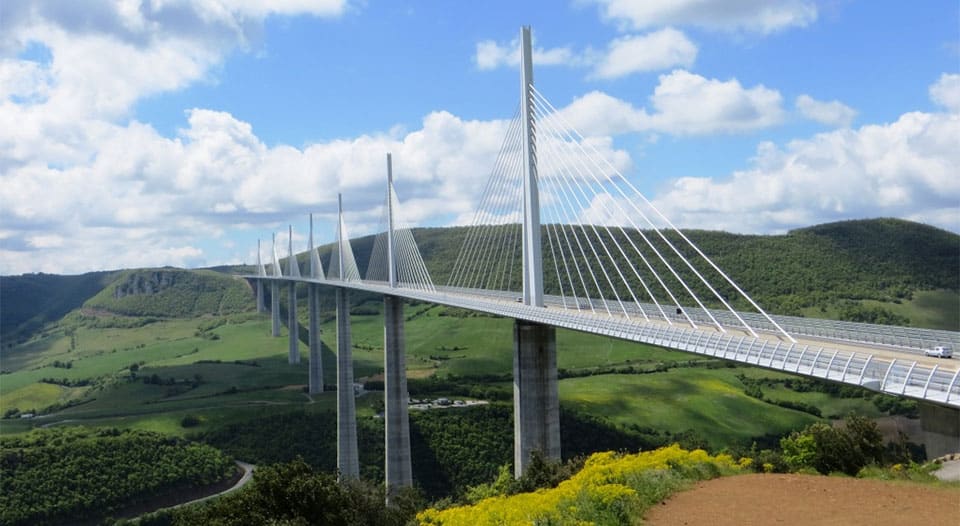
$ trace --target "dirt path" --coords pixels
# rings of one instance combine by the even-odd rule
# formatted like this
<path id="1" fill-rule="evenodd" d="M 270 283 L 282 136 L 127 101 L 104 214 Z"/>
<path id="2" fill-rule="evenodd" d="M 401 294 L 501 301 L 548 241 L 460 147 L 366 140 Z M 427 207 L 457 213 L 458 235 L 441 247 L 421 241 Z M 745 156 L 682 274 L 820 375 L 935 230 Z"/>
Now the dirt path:
<path id="1" fill-rule="evenodd" d="M 720 478 L 700 483 L 691 490 L 679 493 L 653 509 L 645 516 L 644 524 L 660 526 L 698 525 L 721 526 L 755 526 L 780 525 L 831 526 L 865 525 L 878 526 L 927 525 L 960 525 L 960 490 L 884 481 L 804 475 L 751 474 Z"/>

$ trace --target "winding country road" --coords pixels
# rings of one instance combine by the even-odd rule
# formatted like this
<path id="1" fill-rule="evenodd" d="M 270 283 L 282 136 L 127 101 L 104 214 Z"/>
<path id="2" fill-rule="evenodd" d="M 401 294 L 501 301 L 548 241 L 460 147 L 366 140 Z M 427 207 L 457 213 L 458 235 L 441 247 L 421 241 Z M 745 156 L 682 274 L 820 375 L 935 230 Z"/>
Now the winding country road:
<path id="1" fill-rule="evenodd" d="M 174 509 L 216 498 L 235 491 L 243 487 L 252 480 L 254 470 L 255 466 L 251 464 L 236 460 L 236 465 L 243 470 L 243 474 L 239 480 L 231 487 L 214 494 L 184 502 L 172 506 L 168 506 L 154 511 L 158 511 L 162 509 L 167 510 Z"/>

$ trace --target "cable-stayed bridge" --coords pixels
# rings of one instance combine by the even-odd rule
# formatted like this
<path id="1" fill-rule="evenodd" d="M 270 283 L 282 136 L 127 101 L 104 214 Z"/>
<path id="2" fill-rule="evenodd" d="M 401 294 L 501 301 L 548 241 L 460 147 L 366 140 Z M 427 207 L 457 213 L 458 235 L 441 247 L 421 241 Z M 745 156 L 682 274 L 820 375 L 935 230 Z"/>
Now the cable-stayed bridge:
<path id="1" fill-rule="evenodd" d="M 392 158 L 387 154 L 387 187 L 381 225 L 365 268 L 357 264 L 343 216 L 341 200 L 333 247 L 325 266 L 315 243 L 311 216 L 306 270 L 300 268 L 290 234 L 285 261 L 279 258 L 275 235 L 271 255 L 265 263 L 258 246 L 257 275 L 245 276 L 256 284 L 258 309 L 266 311 L 264 287 L 269 285 L 274 336 L 280 336 L 279 287 L 288 287 L 289 362 L 299 362 L 296 291 L 299 283 L 309 288 L 310 392 L 322 392 L 319 352 L 319 296 L 323 287 L 334 291 L 337 308 L 338 400 L 338 466 L 343 477 L 358 476 L 348 291 L 360 290 L 385 296 L 385 376 L 386 476 L 388 488 L 411 484 L 402 300 L 413 299 L 514 318 L 514 376 L 515 468 L 518 475 L 524 470 L 534 449 L 556 458 L 560 453 L 555 331 L 557 327 L 659 346 L 867 388 L 921 400 L 921 415 L 931 436 L 928 451 L 960 449 L 960 370 L 954 361 L 924 357 L 923 349 L 938 345 L 960 348 L 960 333 L 769 315 L 699 247 L 651 203 L 602 152 L 607 147 L 579 134 L 533 84 L 529 28 L 521 30 L 521 101 L 506 133 L 471 226 L 465 229 L 461 249 L 446 277 L 435 283 L 409 227 L 397 227 L 402 211 L 393 185 Z"/>

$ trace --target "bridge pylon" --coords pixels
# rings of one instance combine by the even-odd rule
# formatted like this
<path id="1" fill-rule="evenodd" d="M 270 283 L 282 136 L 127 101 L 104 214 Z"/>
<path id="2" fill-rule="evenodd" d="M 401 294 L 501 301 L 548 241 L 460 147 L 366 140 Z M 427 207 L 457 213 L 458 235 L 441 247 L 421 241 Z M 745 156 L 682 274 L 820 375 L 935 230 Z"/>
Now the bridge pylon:
<path id="1" fill-rule="evenodd" d="M 264 301 L 264 296 L 263 279 L 255 279 L 255 283 L 256 303 L 257 313 L 264 313 L 266 309 Z M 262 277 L 266 275 L 264 265 L 263 267 L 261 256 L 261 243 L 258 238 L 257 249 L 257 269 L 258 277 Z"/>
<path id="2" fill-rule="evenodd" d="M 337 360 L 337 465 L 340 479 L 359 479 L 359 464 L 357 434 L 351 333 L 348 289 L 336 286 Z M 337 238 L 338 248 L 336 256 L 340 279 L 346 281 L 344 269 L 346 260 L 345 253 L 349 248 L 343 226 L 342 196 L 338 196 L 338 227 Z"/>
<path id="3" fill-rule="evenodd" d="M 271 283 L 271 333 L 273 337 L 280 337 L 279 292 L 278 281 L 274 280 Z M 273 275 L 278 278 L 281 274 L 276 251 L 276 234 L 274 233 L 272 239 Z"/>
<path id="4" fill-rule="evenodd" d="M 514 328 L 514 468 L 517 479 L 525 472 L 534 450 L 540 451 L 546 458 L 556 460 L 561 458 L 559 426 L 559 410 L 556 356 L 556 332 L 553 326 L 533 323 L 517 319 Z M 544 307 L 536 139 L 535 112 L 533 100 L 532 40 L 529 25 L 521 28 L 521 105 L 523 169 L 523 303 L 531 306 Z"/>
<path id="5" fill-rule="evenodd" d="M 405 358 L 405 339 L 403 305 L 403 298 L 392 295 L 384 295 L 384 377 L 385 437 L 385 481 L 388 499 L 400 487 L 412 485 L 412 475 L 409 428 L 408 399 Z M 387 157 L 387 264 L 388 284 L 390 288 L 397 288 L 397 279 L 394 228 L 392 157 L 388 152 Z"/>
<path id="6" fill-rule="evenodd" d="M 299 364 L 300 360 L 299 341 L 299 324 L 297 314 L 297 290 L 295 281 L 290 281 L 288 287 L 288 334 L 289 338 L 288 355 L 288 364 Z M 292 277 L 300 277 L 299 268 L 296 256 L 293 251 L 292 234 L 292 225 L 290 225 L 288 232 L 288 275 Z"/>
<path id="7" fill-rule="evenodd" d="M 308 283 L 308 296 L 309 338 L 308 342 L 309 354 L 308 374 L 309 378 L 308 390 L 310 395 L 321 394 L 324 390 L 323 379 L 323 370 L 321 352 L 320 325 L 320 286 L 315 283 Z M 319 257 L 314 245 L 313 213 L 310 215 L 308 248 L 310 259 L 310 278 L 319 279 L 323 278 L 323 272 Z"/>

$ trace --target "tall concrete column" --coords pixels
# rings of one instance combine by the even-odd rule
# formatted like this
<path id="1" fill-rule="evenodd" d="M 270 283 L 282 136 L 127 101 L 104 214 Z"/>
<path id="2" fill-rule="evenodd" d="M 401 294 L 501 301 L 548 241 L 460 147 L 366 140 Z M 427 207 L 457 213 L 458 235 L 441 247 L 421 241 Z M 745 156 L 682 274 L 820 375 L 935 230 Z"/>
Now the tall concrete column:
<path id="1" fill-rule="evenodd" d="M 290 282 L 288 288 L 288 318 L 289 340 L 288 364 L 297 364 L 300 362 L 299 341 L 299 325 L 297 315 L 297 307 L 296 282 Z"/>
<path id="2" fill-rule="evenodd" d="M 257 279 L 255 285 L 257 313 L 264 313 L 266 309 L 264 298 L 264 289 L 262 280 Z"/>
<path id="3" fill-rule="evenodd" d="M 932 459 L 948 454 L 960 452 L 960 409 L 927 402 L 919 402 L 920 421 L 922 433 L 921 438 L 926 448 L 927 458 Z"/>
<path id="4" fill-rule="evenodd" d="M 386 295 L 384 301 L 385 395 L 385 477 L 388 497 L 400 487 L 412 485 L 412 476 L 408 408 L 408 399 L 405 358 L 405 346 L 403 308 L 403 298 Z"/>
<path id="5" fill-rule="evenodd" d="M 514 456 L 515 476 L 519 479 L 529 464 L 532 451 L 539 449 L 547 459 L 560 460 L 561 456 L 555 327 L 515 319 L 514 334 Z"/>
<path id="6" fill-rule="evenodd" d="M 323 372 L 321 357 L 321 346 L 319 322 L 319 296 L 320 294 L 319 285 L 315 284 L 308 284 L 308 291 L 309 323 L 309 394 L 319 394 L 323 392 Z"/>
<path id="7" fill-rule="evenodd" d="M 272 328 L 272 337 L 280 337 L 280 324 L 279 301 L 279 288 L 276 281 L 271 281 L 271 306 Z"/>
<path id="8" fill-rule="evenodd" d="M 347 289 L 336 287 L 337 343 L 337 398 L 338 404 L 337 423 L 338 470 L 341 479 L 359 479 L 359 468 L 353 370 L 349 312 L 349 297 Z"/>

